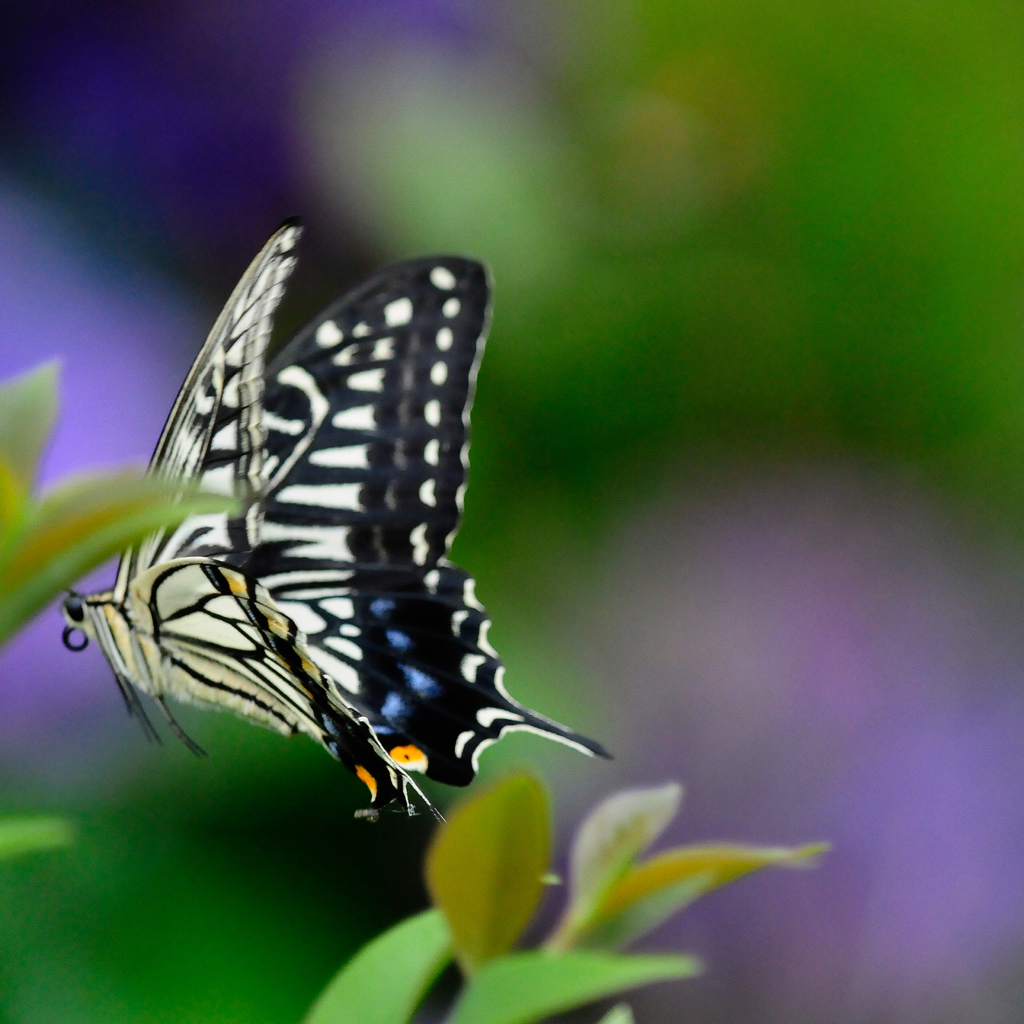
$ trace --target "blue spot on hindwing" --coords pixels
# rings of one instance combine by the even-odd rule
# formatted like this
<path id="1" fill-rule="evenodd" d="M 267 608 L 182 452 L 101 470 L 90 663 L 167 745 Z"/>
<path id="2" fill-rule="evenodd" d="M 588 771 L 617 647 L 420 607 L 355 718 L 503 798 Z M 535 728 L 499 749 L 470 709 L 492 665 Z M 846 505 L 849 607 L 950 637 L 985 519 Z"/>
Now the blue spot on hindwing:
<path id="1" fill-rule="evenodd" d="M 403 673 L 409 686 L 419 695 L 428 698 L 438 696 L 441 692 L 441 686 L 434 678 L 414 667 L 400 663 L 399 668 Z"/>
<path id="2" fill-rule="evenodd" d="M 386 630 L 386 635 L 389 645 L 393 648 L 399 651 L 404 651 L 408 650 L 413 646 L 413 642 L 408 635 L 398 630 L 392 629 Z"/>
<path id="3" fill-rule="evenodd" d="M 399 720 L 408 715 L 409 709 L 402 697 L 396 693 L 389 693 L 381 709 L 381 714 L 386 718 L 392 721 Z"/>
<path id="4" fill-rule="evenodd" d="M 377 598 L 371 602 L 370 607 L 371 614 L 378 619 L 383 619 L 388 617 L 395 607 L 395 601 L 384 598 Z"/>

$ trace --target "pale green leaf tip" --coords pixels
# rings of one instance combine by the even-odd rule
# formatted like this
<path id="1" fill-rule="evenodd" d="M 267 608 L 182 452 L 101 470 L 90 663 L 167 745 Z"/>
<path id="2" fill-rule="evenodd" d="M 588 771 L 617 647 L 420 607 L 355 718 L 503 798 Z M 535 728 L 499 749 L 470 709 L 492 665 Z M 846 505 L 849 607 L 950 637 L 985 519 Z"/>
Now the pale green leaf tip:
<path id="1" fill-rule="evenodd" d="M 58 360 L 53 359 L 0 384 L 0 451 L 26 490 L 34 482 L 38 464 L 55 423 L 58 407 L 57 383 L 60 365 Z"/>
<path id="2" fill-rule="evenodd" d="M 635 1019 L 630 1006 L 626 1003 L 620 1003 L 611 1009 L 597 1024 L 635 1024 Z"/>
<path id="3" fill-rule="evenodd" d="M 832 851 L 833 847 L 832 843 L 825 841 L 805 845 L 793 850 L 790 857 L 784 863 L 796 868 L 804 868 L 809 869 L 819 866 L 821 858 Z"/>

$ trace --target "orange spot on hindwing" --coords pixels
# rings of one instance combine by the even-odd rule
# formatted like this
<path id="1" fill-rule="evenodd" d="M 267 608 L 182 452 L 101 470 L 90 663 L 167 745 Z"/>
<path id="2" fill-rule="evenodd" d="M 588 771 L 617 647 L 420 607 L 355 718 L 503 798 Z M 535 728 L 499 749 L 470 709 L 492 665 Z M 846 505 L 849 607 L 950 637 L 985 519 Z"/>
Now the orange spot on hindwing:
<path id="1" fill-rule="evenodd" d="M 426 772 L 428 765 L 428 759 L 425 753 L 413 744 L 394 747 L 388 752 L 393 760 L 408 770 L 420 772 Z"/>
<path id="2" fill-rule="evenodd" d="M 355 765 L 355 772 L 358 778 L 366 785 L 370 792 L 371 796 L 371 801 L 375 801 L 377 796 L 378 788 L 377 783 L 373 776 L 361 765 Z"/>

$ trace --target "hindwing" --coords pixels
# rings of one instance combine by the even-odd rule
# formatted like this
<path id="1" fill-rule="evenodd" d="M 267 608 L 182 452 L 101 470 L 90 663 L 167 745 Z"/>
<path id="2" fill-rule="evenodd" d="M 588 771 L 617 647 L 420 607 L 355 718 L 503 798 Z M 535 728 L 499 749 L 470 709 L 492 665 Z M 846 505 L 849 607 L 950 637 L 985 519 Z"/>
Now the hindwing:
<path id="1" fill-rule="evenodd" d="M 346 697 L 370 722 L 393 759 L 448 784 L 465 785 L 475 774 L 479 753 L 508 729 L 532 729 L 591 753 L 604 753 L 596 744 L 524 708 L 509 697 L 502 685 L 503 666 L 485 637 L 490 622 L 474 594 L 472 578 L 445 558 L 458 527 L 466 481 L 470 405 L 489 318 L 489 284 L 484 266 L 455 256 L 406 261 L 385 270 L 327 309 L 286 347 L 267 372 L 263 419 L 267 432 L 259 546 L 239 564 L 260 580 L 307 634 L 310 657 L 346 691 Z"/>
<path id="2" fill-rule="evenodd" d="M 184 701 L 227 710 L 286 734 L 304 733 L 319 741 L 369 786 L 375 807 L 399 796 L 408 808 L 406 773 L 388 757 L 367 720 L 310 658 L 302 632 L 253 577 L 209 559 L 187 558 L 163 563 L 136 577 L 130 587 L 130 604 L 140 648 L 139 669 L 151 676 L 147 686 L 155 696 L 170 695 Z"/>

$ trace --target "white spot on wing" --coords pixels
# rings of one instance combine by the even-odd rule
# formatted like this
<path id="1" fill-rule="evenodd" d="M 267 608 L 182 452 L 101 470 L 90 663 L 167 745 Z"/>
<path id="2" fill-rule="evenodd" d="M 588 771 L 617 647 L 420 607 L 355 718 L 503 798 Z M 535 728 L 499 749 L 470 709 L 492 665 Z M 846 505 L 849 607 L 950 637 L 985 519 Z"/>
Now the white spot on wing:
<path id="1" fill-rule="evenodd" d="M 367 430 L 374 429 L 375 425 L 374 407 L 370 405 L 359 406 L 339 411 L 331 420 L 334 427 L 346 429 L 358 429 Z"/>
<path id="2" fill-rule="evenodd" d="M 342 635 L 352 637 L 359 637 L 361 634 L 361 629 L 357 626 L 349 622 L 345 622 L 340 625 L 340 631 Z"/>
<path id="3" fill-rule="evenodd" d="M 317 329 L 316 334 L 316 341 L 322 347 L 333 347 L 343 340 L 343 334 L 334 321 L 324 321 Z"/>
<path id="4" fill-rule="evenodd" d="M 371 359 L 377 360 L 386 360 L 391 359 L 395 356 L 394 347 L 394 339 L 390 337 L 386 337 L 375 341 Z"/>
<path id="5" fill-rule="evenodd" d="M 385 322 L 389 326 L 400 326 L 406 324 L 412 319 L 413 309 L 411 299 L 404 297 L 395 300 L 384 307 Z"/>
<path id="6" fill-rule="evenodd" d="M 442 266 L 437 266 L 430 272 L 430 280 L 436 287 L 442 290 L 450 290 L 455 287 L 456 280 L 451 271 Z"/>
<path id="7" fill-rule="evenodd" d="M 308 398 L 314 423 L 322 422 L 330 408 L 330 404 L 320 391 L 313 376 L 300 366 L 292 365 L 279 372 L 277 376 L 277 381 L 282 384 L 296 388 L 304 393 Z"/>
<path id="8" fill-rule="evenodd" d="M 431 477 L 422 483 L 419 490 L 419 498 L 422 503 L 429 506 L 436 506 L 435 485 L 435 480 Z"/>
<path id="9" fill-rule="evenodd" d="M 362 371 L 351 375 L 348 379 L 348 386 L 355 390 L 379 392 L 383 390 L 384 368 L 377 368 Z"/>
<path id="10" fill-rule="evenodd" d="M 277 500 L 284 503 L 301 504 L 319 507 L 358 510 L 363 510 L 358 495 L 363 484 L 357 482 L 348 484 L 294 485 L 286 487 L 276 495 Z"/>
<path id="11" fill-rule="evenodd" d="M 476 683 L 476 674 L 479 668 L 487 660 L 483 655 L 467 654 L 462 658 L 460 666 L 460 671 L 464 679 L 471 683 Z"/>
<path id="12" fill-rule="evenodd" d="M 277 606 L 282 612 L 294 621 L 299 630 L 308 635 L 316 634 L 323 631 L 327 625 L 326 621 L 305 603 L 278 601 Z"/>
<path id="13" fill-rule="evenodd" d="M 442 308 L 443 315 L 451 319 L 459 313 L 461 306 L 459 299 L 452 297 L 445 301 Z"/>
<path id="14" fill-rule="evenodd" d="M 282 418 L 271 412 L 264 409 L 262 415 L 262 423 L 265 428 L 269 430 L 273 430 L 293 436 L 297 436 L 303 432 L 305 428 L 305 423 L 300 420 L 290 420 Z"/>
<path id="15" fill-rule="evenodd" d="M 413 561 L 420 565 L 425 564 L 427 558 L 429 554 L 430 546 L 426 538 L 427 523 L 421 523 L 411 531 L 410 538 L 413 548 Z"/>
<path id="16" fill-rule="evenodd" d="M 485 619 L 481 624 L 478 637 L 477 645 L 481 650 L 495 658 L 498 657 L 497 653 L 488 641 L 487 636 L 491 623 Z"/>
<path id="17" fill-rule="evenodd" d="M 237 421 L 232 420 L 219 430 L 214 436 L 211 442 L 211 448 L 219 450 L 233 450 L 237 448 L 238 444 L 238 438 Z"/>
<path id="18" fill-rule="evenodd" d="M 357 661 L 362 659 L 362 650 L 357 644 L 350 640 L 342 637 L 330 636 L 324 639 L 323 643 L 349 658 Z"/>
<path id="19" fill-rule="evenodd" d="M 372 333 L 370 327 L 364 322 L 360 322 L 353 328 L 352 335 L 358 338 L 367 336 Z"/>
<path id="20" fill-rule="evenodd" d="M 473 752 L 471 762 L 474 772 L 479 770 L 480 757 L 483 752 L 497 741 L 490 738 L 484 738 L 478 743 Z"/>
<path id="21" fill-rule="evenodd" d="M 368 468 L 368 450 L 369 446 L 364 444 L 344 447 L 322 449 L 313 451 L 309 457 L 309 463 L 316 465 L 334 468 Z"/>
<path id="22" fill-rule="evenodd" d="M 239 400 L 239 390 L 240 374 L 236 373 L 228 382 L 224 388 L 222 394 L 222 404 L 230 408 L 237 408 Z"/>
<path id="23" fill-rule="evenodd" d="M 424 578 L 424 583 L 428 590 L 435 593 L 440 579 L 440 575 L 439 571 L 435 569 L 427 573 Z"/>
<path id="24" fill-rule="evenodd" d="M 465 579 L 463 590 L 463 603 L 469 607 L 482 611 L 483 607 L 475 596 L 475 581 L 471 578 Z"/>
<path id="25" fill-rule="evenodd" d="M 332 360 L 332 364 L 341 366 L 351 364 L 355 361 L 359 348 L 358 344 L 348 346 L 337 353 Z"/>
<path id="26" fill-rule="evenodd" d="M 524 721 L 523 715 L 497 708 L 489 707 L 480 709 L 477 713 L 476 717 L 479 724 L 485 728 L 489 728 L 496 719 L 505 719 L 515 722 L 520 722 Z"/>
<path id="27" fill-rule="evenodd" d="M 351 666 L 343 662 L 318 646 L 310 646 L 309 655 L 312 661 L 326 674 L 345 689 L 354 694 L 359 693 L 360 689 L 358 672 Z"/>
<path id="28" fill-rule="evenodd" d="M 499 665 L 495 671 L 493 683 L 498 692 L 507 699 L 512 700 L 504 685 L 505 665 Z"/>
<path id="29" fill-rule="evenodd" d="M 316 583 L 337 585 L 343 582 L 350 580 L 353 574 L 352 570 L 293 570 L 285 572 L 261 577 L 261 582 L 267 589 L 272 591 L 283 586 L 304 583 Z"/>
<path id="30" fill-rule="evenodd" d="M 428 441 L 424 448 L 424 459 L 428 464 L 436 466 L 439 462 L 439 440 L 435 438 Z"/>
<path id="31" fill-rule="evenodd" d="M 201 490 L 210 493 L 228 496 L 234 496 L 234 464 L 226 464 L 206 471 L 201 477 L 200 486 Z"/>
<path id="32" fill-rule="evenodd" d="M 454 748 L 454 756 L 458 759 L 462 757 L 466 744 L 472 739 L 475 734 L 473 730 L 467 730 L 460 733 L 457 738 Z"/>
<path id="33" fill-rule="evenodd" d="M 348 527 L 306 526 L 279 523 L 271 520 L 264 520 L 259 530 L 259 538 L 262 543 L 281 542 L 298 542 L 296 546 L 286 549 L 284 554 L 288 556 L 329 559 L 337 561 L 351 561 L 353 557 L 347 545 Z"/>
<path id="34" fill-rule="evenodd" d="M 450 349 L 453 343 L 454 338 L 452 330 L 447 327 L 443 327 L 437 332 L 436 339 L 436 343 L 439 350 L 446 351 Z"/>
<path id="35" fill-rule="evenodd" d="M 453 633 L 458 634 L 461 632 L 461 626 L 470 613 L 464 609 L 460 609 L 452 614 L 451 620 Z"/>
<path id="36" fill-rule="evenodd" d="M 441 408 L 439 400 L 433 399 L 424 404 L 424 417 L 431 426 L 439 426 L 441 421 Z"/>
<path id="37" fill-rule="evenodd" d="M 430 378 L 433 384 L 438 386 L 443 385 L 447 378 L 448 372 L 448 368 L 446 363 L 442 361 L 438 361 L 431 367 Z"/>
<path id="38" fill-rule="evenodd" d="M 351 619 L 354 615 L 354 606 L 351 599 L 343 597 L 333 597 L 321 601 L 320 606 L 323 610 L 340 619 Z"/>

